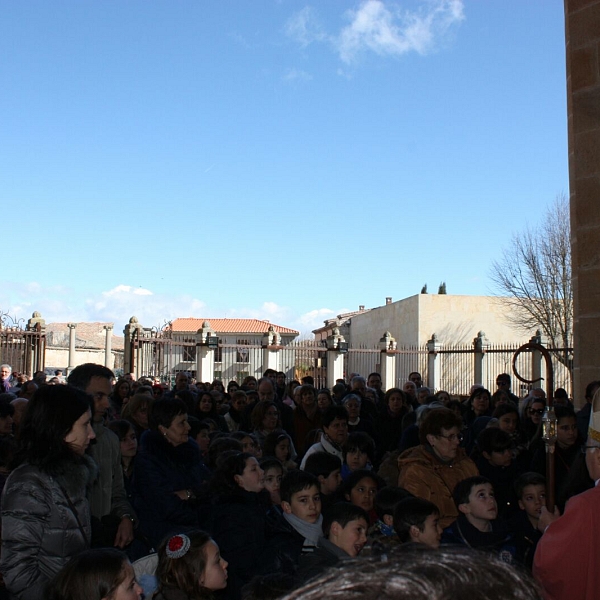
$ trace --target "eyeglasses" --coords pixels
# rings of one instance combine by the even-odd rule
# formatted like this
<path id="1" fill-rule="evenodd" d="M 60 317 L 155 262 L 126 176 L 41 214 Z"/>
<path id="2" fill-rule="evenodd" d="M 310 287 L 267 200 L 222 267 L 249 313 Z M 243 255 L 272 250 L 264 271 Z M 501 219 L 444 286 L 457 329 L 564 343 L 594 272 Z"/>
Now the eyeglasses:
<path id="1" fill-rule="evenodd" d="M 534 414 L 539 415 L 543 415 L 544 411 L 544 409 L 534 409 L 530 408 L 529 410 L 528 408 L 528 413 L 532 415 Z"/>
<path id="2" fill-rule="evenodd" d="M 461 444 L 464 438 L 465 437 L 461 434 L 455 434 L 445 435 L 439 434 L 435 437 L 440 437 L 446 439 L 451 442 L 453 442 L 457 441 Z"/>
<path id="3" fill-rule="evenodd" d="M 600 449 L 600 447 L 598 446 L 582 446 L 581 445 L 580 450 L 582 454 L 586 454 L 587 450 L 596 450 Z"/>
<path id="4" fill-rule="evenodd" d="M 498 386 L 507 386 L 509 385 L 508 381 L 502 380 L 500 380 L 496 382 L 497 387 Z"/>

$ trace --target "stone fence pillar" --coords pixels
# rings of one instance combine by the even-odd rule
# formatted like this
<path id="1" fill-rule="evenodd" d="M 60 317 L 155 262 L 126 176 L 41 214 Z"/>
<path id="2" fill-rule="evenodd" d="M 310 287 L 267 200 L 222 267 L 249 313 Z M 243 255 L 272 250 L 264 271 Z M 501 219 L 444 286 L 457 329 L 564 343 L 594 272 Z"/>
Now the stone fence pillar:
<path id="1" fill-rule="evenodd" d="M 75 367 L 75 359 L 76 333 L 77 323 L 68 323 L 69 333 L 69 350 L 68 361 L 67 374 L 68 376 Z"/>
<path id="2" fill-rule="evenodd" d="M 143 332 L 143 327 L 138 321 L 137 317 L 132 316 L 124 329 L 124 373 L 133 373 L 137 379 L 139 376 L 139 362 L 138 358 L 139 349 L 133 339 L 139 336 L 138 330 Z"/>
<path id="3" fill-rule="evenodd" d="M 113 366 L 112 361 L 112 338 L 113 324 L 108 325 L 104 325 L 103 328 L 105 331 L 105 367 L 112 369 Z"/>
<path id="4" fill-rule="evenodd" d="M 213 381 L 214 377 L 214 373 L 215 353 L 218 346 L 218 337 L 215 335 L 215 331 L 211 328 L 209 321 L 204 321 L 202 327 L 196 332 L 196 381 L 200 382 L 205 381 Z"/>
<path id="5" fill-rule="evenodd" d="M 281 335 L 275 331 L 271 324 L 268 329 L 268 332 L 263 335 L 262 348 L 263 359 L 262 362 L 262 371 L 263 373 L 268 369 L 272 369 L 277 372 L 280 371 L 281 353 L 283 347 L 281 344 Z"/>
<path id="6" fill-rule="evenodd" d="M 441 372 L 438 353 L 442 349 L 443 345 L 439 342 L 435 333 L 434 333 L 431 338 L 427 343 L 428 357 L 428 362 L 427 385 L 433 394 L 441 389 Z"/>
<path id="7" fill-rule="evenodd" d="M 348 350 L 348 345 L 344 337 L 340 333 L 339 327 L 335 327 L 331 335 L 327 337 L 327 388 L 332 389 L 337 379 L 344 379 L 344 356 Z"/>
<path id="8" fill-rule="evenodd" d="M 387 390 L 396 387 L 396 367 L 397 345 L 396 341 L 392 336 L 390 332 L 386 331 L 379 342 L 379 347 L 381 352 L 380 365 L 381 365 L 380 372 L 382 383 L 382 389 Z"/>
<path id="9" fill-rule="evenodd" d="M 473 341 L 474 351 L 474 380 L 472 383 L 477 384 L 481 384 L 488 389 L 487 381 L 488 383 L 488 362 L 486 358 L 486 354 L 487 350 L 490 346 L 489 340 L 486 337 L 484 332 L 480 331 L 477 336 Z"/>

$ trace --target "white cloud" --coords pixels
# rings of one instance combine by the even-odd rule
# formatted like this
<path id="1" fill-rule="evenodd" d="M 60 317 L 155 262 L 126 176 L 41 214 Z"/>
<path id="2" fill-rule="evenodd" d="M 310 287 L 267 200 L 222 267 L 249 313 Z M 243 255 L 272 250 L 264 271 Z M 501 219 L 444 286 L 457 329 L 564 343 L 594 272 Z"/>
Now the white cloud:
<path id="1" fill-rule="evenodd" d="M 287 82 L 297 82 L 295 81 L 306 82 L 312 80 L 313 76 L 305 71 L 293 68 L 289 68 L 291 69 L 287 69 L 283 76 L 283 80 Z"/>
<path id="2" fill-rule="evenodd" d="M 293 15 L 286 24 L 285 29 L 286 35 L 300 44 L 303 48 L 315 42 L 329 42 L 345 64 L 353 64 L 358 56 L 366 52 L 372 52 L 381 56 L 400 56 L 410 52 L 425 54 L 435 49 L 451 27 L 465 19 L 463 0 L 422 0 L 420 9 L 411 11 L 403 9 L 396 3 L 383 0 L 363 0 L 357 9 L 346 11 L 345 16 L 348 23 L 337 35 L 329 35 L 324 29 L 314 9 L 308 5 Z"/>
<path id="3" fill-rule="evenodd" d="M 382 0 L 365 0 L 357 10 L 346 12 L 350 23 L 342 30 L 337 40 L 337 49 L 342 60 L 347 63 L 353 62 L 359 53 L 369 50 L 380 55 L 398 56 L 413 51 L 424 54 L 433 49 L 436 41 L 453 25 L 458 23 L 464 19 L 463 0 L 432 0 L 424 4 L 423 9 L 417 12 L 401 11 L 398 7 L 391 11 Z"/>
<path id="4" fill-rule="evenodd" d="M 71 289 L 61 286 L 45 286 L 33 283 L 14 283 L 5 288 L 11 290 L 10 295 L 0 289 L 0 309 L 15 318 L 26 322 L 34 311 L 39 311 L 47 322 L 114 322 L 116 335 L 121 335 L 124 326 L 133 315 L 145 327 L 161 327 L 164 323 L 179 317 L 214 318 L 251 318 L 264 320 L 299 331 L 303 338 L 312 337 L 312 330 L 322 326 L 323 321 L 350 310 L 346 308 L 317 308 L 301 313 L 294 309 L 269 300 L 264 302 L 258 307 L 242 307 L 225 310 L 211 308 L 201 300 L 188 295 L 162 294 L 124 284 L 120 284 L 95 296 L 80 297 Z"/>
<path id="5" fill-rule="evenodd" d="M 307 6 L 295 13 L 287 22 L 285 26 L 285 32 L 287 36 L 300 43 L 302 47 L 306 47 L 313 42 L 325 40 L 327 37 L 319 20 L 316 12 L 311 6 Z"/>

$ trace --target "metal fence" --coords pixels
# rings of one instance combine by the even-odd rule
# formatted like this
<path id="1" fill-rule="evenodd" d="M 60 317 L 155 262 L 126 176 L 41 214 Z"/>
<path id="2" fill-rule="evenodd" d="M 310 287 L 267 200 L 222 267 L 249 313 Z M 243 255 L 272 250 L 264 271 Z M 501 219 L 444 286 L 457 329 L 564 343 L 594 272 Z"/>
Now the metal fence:
<path id="1" fill-rule="evenodd" d="M 524 397 L 531 386 L 520 382 L 513 376 L 512 359 L 520 344 L 496 345 L 485 347 L 485 381 L 475 381 L 475 360 L 482 360 L 482 354 L 476 352 L 472 344 L 448 347 L 438 350 L 435 369 L 439 369 L 439 387 L 453 395 L 467 395 L 473 383 L 480 383 L 491 390 L 496 390 L 495 379 L 499 373 L 509 373 L 513 380 L 512 392 Z M 138 365 L 138 374 L 158 377 L 165 381 L 172 380 L 178 371 L 187 371 L 195 375 L 197 344 L 193 339 L 182 341 L 173 339 L 163 332 L 137 331 L 132 340 L 131 349 L 133 364 Z M 288 380 L 312 376 L 318 389 L 327 386 L 327 347 L 322 343 L 311 341 L 295 341 L 279 350 L 278 369 L 284 372 Z M 263 364 L 264 350 L 260 345 L 220 343 L 215 351 L 214 378 L 227 382 L 233 380 L 241 383 L 246 376 L 260 377 L 265 369 Z M 411 372 L 419 371 L 425 384 L 429 378 L 429 362 L 430 352 L 427 345 L 400 348 L 395 351 L 396 371 L 395 385 L 401 388 Z M 366 376 L 372 372 L 381 372 L 381 352 L 378 348 L 349 347 L 344 357 L 344 375 L 347 379 L 353 372 Z M 550 348 L 553 358 L 555 388 L 562 387 L 572 396 L 572 382 L 570 369 L 558 359 L 556 355 L 565 356 L 573 352 Z M 533 379 L 532 352 L 523 352 L 518 356 L 516 364 L 518 373 L 525 379 Z M 544 387 L 541 383 L 532 386 Z"/>
<path id="2" fill-rule="evenodd" d="M 32 330 L 24 330 L 17 327 L 5 328 L 0 328 L 0 363 L 5 363 L 11 366 L 13 372 L 32 374 L 38 371 L 43 371 L 45 366 L 45 351 L 46 337 L 39 326 Z"/>

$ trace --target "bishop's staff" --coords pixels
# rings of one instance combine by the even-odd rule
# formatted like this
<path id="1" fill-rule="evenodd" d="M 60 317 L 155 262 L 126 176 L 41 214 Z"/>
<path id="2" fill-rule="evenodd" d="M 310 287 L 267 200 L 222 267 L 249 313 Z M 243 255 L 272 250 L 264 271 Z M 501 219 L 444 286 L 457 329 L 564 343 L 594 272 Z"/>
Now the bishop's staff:
<path id="1" fill-rule="evenodd" d="M 544 441 L 546 453 L 546 482 L 547 480 L 546 506 L 549 512 L 553 513 L 555 508 L 555 450 L 557 438 L 557 421 L 553 404 L 554 378 L 553 366 L 551 356 L 549 352 L 545 347 L 538 343 L 532 342 L 528 342 L 517 349 L 513 357 L 512 366 L 514 375 L 521 381 L 528 384 L 532 384 L 543 379 L 542 377 L 532 380 L 528 380 L 520 376 L 517 370 L 516 364 L 517 358 L 521 352 L 526 351 L 535 350 L 541 353 L 546 362 L 547 388 L 547 403 L 542 420 L 542 438 Z"/>

